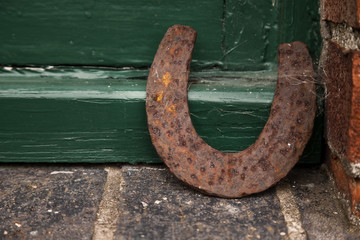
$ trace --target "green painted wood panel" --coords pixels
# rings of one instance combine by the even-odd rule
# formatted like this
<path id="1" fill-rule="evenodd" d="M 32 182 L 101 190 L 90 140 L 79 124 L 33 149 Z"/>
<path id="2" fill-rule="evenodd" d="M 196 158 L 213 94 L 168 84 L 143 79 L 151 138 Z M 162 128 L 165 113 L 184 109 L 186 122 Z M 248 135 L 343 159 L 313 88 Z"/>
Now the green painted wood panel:
<path id="1" fill-rule="evenodd" d="M 307 0 L 303 1 L 291 0 L 269 0 L 263 1 L 253 0 L 226 0 L 224 16 L 225 23 L 224 46 L 225 47 L 223 69 L 243 71 L 254 70 L 275 70 L 277 63 L 277 46 L 282 43 L 297 41 L 303 41 L 308 45 L 311 55 L 317 63 L 321 49 L 321 40 L 319 22 L 319 0 Z"/>
<path id="2" fill-rule="evenodd" d="M 35 69 L 3 71 L 0 76 L 0 162 L 161 162 L 152 146 L 146 125 L 145 102 L 145 89 L 148 70 L 132 70 L 124 71 L 89 69 L 67 69 Z M 256 140 L 268 118 L 275 85 L 276 76 L 267 72 L 248 73 L 208 71 L 191 73 L 191 81 L 189 93 L 189 103 L 192 120 L 196 129 L 208 144 L 220 150 L 233 152 L 243 150 Z M 320 162 L 322 128 L 320 116 L 314 132 L 314 136 L 301 162 Z"/>
<path id="3" fill-rule="evenodd" d="M 194 54 L 194 64 L 204 66 L 213 65 L 222 58 L 223 20 L 223 1 L 216 1 L 198 0 L 194 1 L 184 0 L 171 1 L 165 0 L 145 0 L 123 1 L 103 0 L 99 1 L 91 0 L 67 0 L 56 2 L 41 0 L 37 1 L 17 0 L 2 0 L 0 7 L 0 27 L 1 31 L 0 46 L 0 63 L 14 65 L 87 65 L 147 67 L 151 64 L 159 43 L 167 28 L 175 24 L 182 24 L 189 25 L 196 29 L 199 35 L 196 50 Z"/>
<path id="4" fill-rule="evenodd" d="M 258 70 L 273 70 L 276 66 L 276 51 L 279 43 L 298 40 L 307 42 L 315 56 L 320 44 L 318 9 L 318 0 L 299 1 L 293 0 L 198 0 L 194 1 L 186 0 L 169 1 L 165 0 L 145 0 L 123 1 L 103 0 L 99 1 L 77 0 L 54 2 L 43 0 L 34 1 L 20 0 L 2 0 L 0 7 L 0 64 L 7 65 L 83 65 L 129 67 L 149 67 L 161 39 L 167 28 L 175 24 L 189 25 L 199 32 L 192 63 L 194 69 L 215 67 L 225 70 L 253 71 Z"/>
<path id="5" fill-rule="evenodd" d="M 281 23 L 279 20 L 280 7 L 276 1 L 265 1 L 231 0 L 226 0 L 225 19 L 225 28 L 226 32 L 224 42 L 225 40 L 225 55 L 224 59 L 225 69 L 233 69 L 245 71 L 250 70 L 263 70 L 272 69 L 276 63 L 276 50 L 279 43 L 279 26 Z"/>
<path id="6" fill-rule="evenodd" d="M 280 10 L 280 20 L 281 24 L 279 30 L 279 38 L 280 43 L 284 43 L 294 41 L 302 41 L 307 44 L 307 45 L 315 63 L 318 63 L 319 55 L 320 57 L 322 39 L 320 33 L 320 26 L 319 3 L 321 1 L 315 0 L 307 0 L 299 1 L 293 0 L 287 1 L 285 0 L 280 2 L 281 5 Z"/>
<path id="7" fill-rule="evenodd" d="M 276 50 L 279 43 L 300 40 L 307 43 L 315 59 L 319 55 L 320 43 L 318 20 L 318 1 L 272 0 L 228 0 L 198 1 L 180 0 L 175 1 L 157 0 L 116 1 L 108 0 L 95 1 L 65 0 L 60 2 L 13 0 L 3 0 L 0 5 L 0 65 L 11 66 L 42 66 L 47 68 L 32 69 L 28 68 L 17 69 L 3 68 L 0 73 L 0 162 L 159 162 L 150 140 L 146 126 L 144 102 L 147 73 L 161 38 L 168 27 L 174 24 L 190 25 L 199 32 L 192 63 L 191 83 L 189 96 L 192 119 L 199 134 L 212 146 L 224 151 L 238 151 L 244 149 L 256 140 L 268 116 L 276 78 Z M 301 162 L 320 162 L 322 123 L 320 115 L 317 119 L 315 134 Z M 54 67 L 50 65 L 62 65 L 78 67 Z M 109 67 L 107 71 L 96 67 L 100 66 Z M 111 70 L 114 66 L 123 68 Z"/>

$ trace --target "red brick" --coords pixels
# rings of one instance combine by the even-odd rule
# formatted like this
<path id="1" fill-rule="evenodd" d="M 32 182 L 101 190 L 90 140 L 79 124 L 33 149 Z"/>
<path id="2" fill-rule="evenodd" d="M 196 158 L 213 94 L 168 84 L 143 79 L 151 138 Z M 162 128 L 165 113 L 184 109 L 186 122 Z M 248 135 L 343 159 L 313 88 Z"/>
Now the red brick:
<path id="1" fill-rule="evenodd" d="M 348 155 L 352 156 L 353 161 L 357 160 L 359 163 L 360 155 L 360 51 L 357 51 L 353 58 L 352 81 L 353 86 L 352 87 L 352 102 L 350 117 L 349 136 Z"/>
<path id="2" fill-rule="evenodd" d="M 337 23 L 346 23 L 353 27 L 358 28 L 360 25 L 360 0 L 321 0 L 321 11 L 322 19 L 324 20 L 331 21 Z"/>
<path id="3" fill-rule="evenodd" d="M 347 170 L 355 176 L 360 176 L 360 51 L 349 50 L 345 51 L 337 44 L 330 41 L 328 47 L 323 67 L 324 73 L 324 79 L 326 87 L 326 93 L 325 106 L 326 110 L 325 127 L 325 133 L 329 146 L 334 153 L 341 158 L 344 164 L 348 164 Z"/>
<path id="4" fill-rule="evenodd" d="M 360 180 L 352 177 L 348 176 L 345 169 L 340 160 L 337 156 L 328 151 L 327 156 L 327 163 L 330 170 L 331 170 L 334 181 L 337 188 L 345 197 L 349 201 L 350 205 L 351 212 L 360 219 Z"/>

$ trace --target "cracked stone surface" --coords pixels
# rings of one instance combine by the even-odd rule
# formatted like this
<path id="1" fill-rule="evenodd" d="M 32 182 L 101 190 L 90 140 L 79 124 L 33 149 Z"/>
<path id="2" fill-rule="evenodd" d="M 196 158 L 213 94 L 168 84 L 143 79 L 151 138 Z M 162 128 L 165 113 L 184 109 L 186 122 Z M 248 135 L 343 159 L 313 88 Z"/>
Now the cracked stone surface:
<path id="1" fill-rule="evenodd" d="M 53 165 L 15 165 L 13 166 L 0 166 L 0 239 L 91 239 L 93 224 L 96 218 L 97 208 L 102 196 L 103 186 L 106 180 L 106 173 L 102 168 L 92 167 L 79 167 L 69 165 L 65 166 Z"/>

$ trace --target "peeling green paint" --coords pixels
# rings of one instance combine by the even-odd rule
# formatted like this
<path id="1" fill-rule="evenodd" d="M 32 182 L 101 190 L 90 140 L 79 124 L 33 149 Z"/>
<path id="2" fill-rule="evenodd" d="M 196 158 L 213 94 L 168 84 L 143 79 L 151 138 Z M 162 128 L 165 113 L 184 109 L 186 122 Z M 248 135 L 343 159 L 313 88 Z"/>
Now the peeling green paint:
<path id="1" fill-rule="evenodd" d="M 0 74 L 0 141 L 0 162 L 156 162 L 160 161 L 151 143 L 147 128 L 145 110 L 145 89 L 148 70 L 123 70 L 69 69 L 32 69 L 21 69 L 3 70 Z M 223 151 L 239 151 L 244 149 L 256 140 L 267 120 L 276 82 L 276 75 L 267 72 L 245 73 L 235 72 L 208 71 L 192 73 L 190 78 L 189 103 L 192 120 L 197 131 L 208 144 Z M 318 127 L 306 157 L 302 162 L 320 162 L 322 127 Z"/>

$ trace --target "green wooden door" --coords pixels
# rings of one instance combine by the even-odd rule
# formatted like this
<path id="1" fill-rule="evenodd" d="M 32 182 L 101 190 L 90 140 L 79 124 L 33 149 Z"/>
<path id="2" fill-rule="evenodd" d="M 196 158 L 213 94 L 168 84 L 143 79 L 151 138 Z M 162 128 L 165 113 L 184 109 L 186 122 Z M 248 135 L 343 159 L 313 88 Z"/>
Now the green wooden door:
<path id="1" fill-rule="evenodd" d="M 147 73 L 161 39 L 167 28 L 175 24 L 189 25 L 199 32 L 193 58 L 189 99 L 193 122 L 200 135 L 212 146 L 225 151 L 240 151 L 255 141 L 266 121 L 268 116 L 276 80 L 276 51 L 279 43 L 299 40 L 307 43 L 314 58 L 318 57 L 320 47 L 318 1 L 257 0 L 195 1 L 182 0 L 176 1 L 154 0 L 118 1 L 104 0 L 100 1 L 66 0 L 60 2 L 13 0 L 4 0 L 0 7 L 0 63 L 2 67 L 0 73 L 0 161 L 5 162 L 160 162 L 153 148 L 147 131 L 144 104 Z M 320 162 L 322 123 L 320 114 L 314 135 L 302 162 Z"/>

